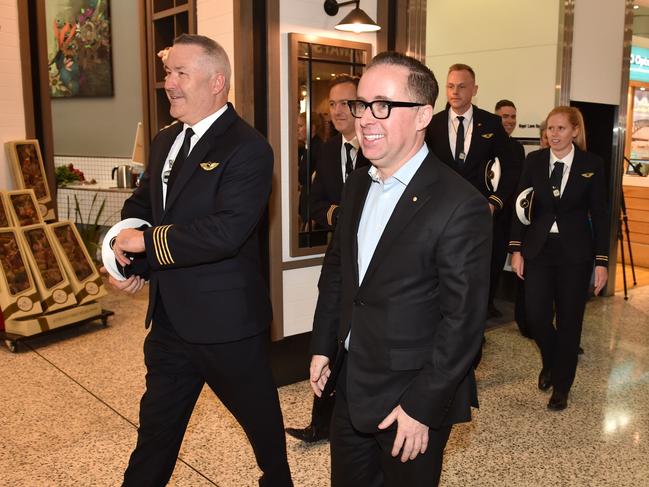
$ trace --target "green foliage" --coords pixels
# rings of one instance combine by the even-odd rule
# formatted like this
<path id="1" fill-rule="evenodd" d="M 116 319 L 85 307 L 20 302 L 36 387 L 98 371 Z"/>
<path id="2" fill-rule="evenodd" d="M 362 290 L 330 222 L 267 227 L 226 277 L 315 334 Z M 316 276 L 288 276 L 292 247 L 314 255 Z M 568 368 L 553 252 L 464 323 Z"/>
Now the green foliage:
<path id="1" fill-rule="evenodd" d="M 104 227 L 112 215 L 110 215 L 102 220 L 102 216 L 105 208 L 106 198 L 99 202 L 98 201 L 99 194 L 95 192 L 86 216 L 82 215 L 80 204 L 76 194 L 74 196 L 74 220 L 81 237 L 89 253 L 93 260 L 97 261 L 97 254 L 100 247 L 100 238 Z M 67 200 L 67 216 L 70 220 L 70 198 L 68 195 Z"/>
<path id="2" fill-rule="evenodd" d="M 56 167 L 55 171 L 57 186 L 60 187 L 64 187 L 71 183 L 85 180 L 84 174 L 78 169 L 74 168 L 72 164 L 68 164 L 70 165 L 58 166 Z"/>

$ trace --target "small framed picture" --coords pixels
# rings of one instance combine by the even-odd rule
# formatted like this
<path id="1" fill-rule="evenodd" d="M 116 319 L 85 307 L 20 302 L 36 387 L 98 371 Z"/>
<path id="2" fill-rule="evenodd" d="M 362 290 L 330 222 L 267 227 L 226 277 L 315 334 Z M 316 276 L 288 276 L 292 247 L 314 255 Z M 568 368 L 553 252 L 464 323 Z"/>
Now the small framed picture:
<path id="1" fill-rule="evenodd" d="M 9 191 L 5 193 L 11 215 L 11 219 L 14 226 L 21 227 L 36 224 L 43 223 L 42 213 L 38 209 L 38 204 L 33 190 L 30 189 L 26 190 L 21 190 Z"/>
<path id="2" fill-rule="evenodd" d="M 0 229 L 0 304 L 5 320 L 24 317 L 42 313 L 42 309 L 37 289 L 29 269 L 24 249 L 20 242 L 20 238 L 15 229 Z"/>
<path id="3" fill-rule="evenodd" d="M 54 247 L 58 251 L 60 258 L 78 302 L 80 304 L 95 300 L 107 294 L 103 281 L 86 248 L 73 222 L 64 221 L 46 225 L 47 229 L 53 237 Z"/>
<path id="4" fill-rule="evenodd" d="M 35 193 L 41 215 L 44 220 L 51 220 L 55 219 L 51 195 L 48 184 L 45 170 L 38 140 L 34 140 L 11 141 L 4 143 L 12 166 L 15 185 L 20 189 L 32 189 Z"/>
<path id="5" fill-rule="evenodd" d="M 69 282 L 44 224 L 38 224 L 20 228 L 29 264 L 41 298 L 43 309 L 48 312 L 67 307 L 77 303 Z"/>

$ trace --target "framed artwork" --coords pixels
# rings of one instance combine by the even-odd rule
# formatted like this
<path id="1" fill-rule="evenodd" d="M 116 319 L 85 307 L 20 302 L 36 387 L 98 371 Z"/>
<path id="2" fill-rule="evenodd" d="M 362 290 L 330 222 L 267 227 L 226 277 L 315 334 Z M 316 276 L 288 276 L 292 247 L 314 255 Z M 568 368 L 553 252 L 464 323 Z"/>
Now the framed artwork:
<path id="1" fill-rule="evenodd" d="M 77 303 L 66 275 L 63 270 L 60 260 L 54 249 L 52 242 L 44 224 L 39 224 L 21 228 L 22 235 L 29 265 L 40 296 L 42 306 L 45 311 L 52 311 L 73 305 Z"/>
<path id="2" fill-rule="evenodd" d="M 12 222 L 14 226 L 26 226 L 36 224 L 43 223 L 43 218 L 34 194 L 33 190 L 16 190 L 6 192 L 6 198 L 7 200 Z"/>
<path id="3" fill-rule="evenodd" d="M 47 229 L 53 237 L 54 245 L 59 254 L 62 263 L 79 304 L 94 300 L 107 294 L 101 277 L 88 252 L 74 224 L 66 221 L 47 225 Z"/>
<path id="4" fill-rule="evenodd" d="M 6 198 L 11 216 L 11 220 L 14 226 L 26 226 L 36 224 L 43 223 L 43 219 L 36 199 L 33 190 L 16 190 L 6 192 Z"/>
<path id="5" fill-rule="evenodd" d="M 0 234 L 0 305 L 5 320 L 40 314 L 42 310 L 37 290 L 29 269 L 26 258 L 17 233 L 15 229 L 1 229 Z"/>
<path id="6" fill-rule="evenodd" d="M 16 187 L 20 189 L 29 189 L 33 190 L 37 200 L 40 213 L 43 219 L 52 221 L 55 217 L 51 197 L 39 144 L 38 140 L 7 141 L 5 145 L 12 167 L 12 171 Z"/>
<path id="7" fill-rule="evenodd" d="M 46 2 L 47 41 L 50 93 L 53 98 L 89 97 L 113 97 L 112 52 L 109 0 L 54 0 Z"/>

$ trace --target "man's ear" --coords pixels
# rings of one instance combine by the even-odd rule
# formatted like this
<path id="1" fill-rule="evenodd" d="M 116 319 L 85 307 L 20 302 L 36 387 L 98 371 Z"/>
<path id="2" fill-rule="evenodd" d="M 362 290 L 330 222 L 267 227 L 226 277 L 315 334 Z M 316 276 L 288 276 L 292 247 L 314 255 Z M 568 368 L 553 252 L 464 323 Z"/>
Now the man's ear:
<path id="1" fill-rule="evenodd" d="M 221 73 L 217 73 L 212 75 L 210 81 L 212 89 L 212 93 L 216 95 L 222 92 L 225 88 L 225 76 Z"/>
<path id="2" fill-rule="evenodd" d="M 417 130 L 422 130 L 426 128 L 429 124 L 433 116 L 433 107 L 429 104 L 419 107 L 417 115 Z"/>
<path id="3" fill-rule="evenodd" d="M 472 96 L 476 96 L 478 92 L 478 86 L 477 83 L 474 87 L 473 94 Z"/>

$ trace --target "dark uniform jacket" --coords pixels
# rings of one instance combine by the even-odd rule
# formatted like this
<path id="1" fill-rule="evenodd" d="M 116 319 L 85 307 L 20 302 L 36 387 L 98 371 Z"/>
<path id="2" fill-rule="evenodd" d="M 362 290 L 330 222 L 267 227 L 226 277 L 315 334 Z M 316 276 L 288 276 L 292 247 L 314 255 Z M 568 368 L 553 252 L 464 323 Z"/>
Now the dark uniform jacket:
<path id="1" fill-rule="evenodd" d="M 491 220 L 487 203 L 473 187 L 429 153 L 401 196 L 378 243 L 363 280 L 359 284 L 357 232 L 371 178 L 366 171 L 354 171 L 343 188 L 340 217 L 323 263 L 312 340 L 312 353 L 334 357 L 351 328 L 350 352 L 337 354 L 337 360 L 347 357 L 347 397 L 352 424 L 361 432 L 377 432 L 379 424 L 399 403 L 408 415 L 433 428 L 470 420 L 470 408 L 478 404 L 473 362 L 480 347 L 485 323 L 491 244 Z"/>
<path id="2" fill-rule="evenodd" d="M 478 189 L 489 201 L 498 210 L 502 209 L 508 199 L 512 197 L 518 181 L 514 159 L 506 132 L 502 126 L 501 118 L 484 110 L 477 108 L 474 104 L 473 109 L 473 128 L 469 150 L 463 164 L 456 163 L 449 144 L 448 121 L 448 112 L 449 108 L 434 115 L 427 131 L 427 142 L 430 149 L 444 162 L 455 170 Z M 501 178 L 496 191 L 490 191 L 486 185 L 485 178 L 487 163 L 491 161 L 498 157 L 501 167 Z"/>
<path id="3" fill-rule="evenodd" d="M 161 174 L 171 146 L 183 127 L 181 123 L 174 124 L 160 131 L 151 144 L 149 163 L 140 185 L 125 203 L 121 218 L 136 217 L 152 222 L 153 227 L 144 231 L 147 260 L 151 268 L 150 295 L 146 324 L 150 323 L 156 303 L 161 299 L 167 314 L 177 333 L 187 341 L 195 343 L 212 343 L 233 341 L 258 334 L 267 327 L 271 319 L 271 309 L 267 286 L 261 273 L 257 225 L 266 207 L 271 188 L 273 161 L 272 151 L 266 140 L 238 116 L 231 104 L 202 136 L 190 153 L 167 196 L 165 210 L 162 204 L 162 187 Z"/>
<path id="4" fill-rule="evenodd" d="M 322 145 L 318 158 L 319 164 L 311 189 L 310 198 L 310 207 L 311 217 L 320 228 L 333 229 L 337 220 L 339 205 L 343 186 L 341 153 L 342 135 L 338 134 Z M 359 148 L 357 155 L 355 169 L 369 166 L 369 162 L 363 155 Z"/>
<path id="5" fill-rule="evenodd" d="M 595 260 L 595 264 L 607 266 L 608 262 L 609 221 L 606 198 L 604 166 L 601 158 L 591 153 L 581 151 L 576 146 L 568 180 L 560 199 L 556 203 L 550 183 L 550 149 L 543 149 L 530 153 L 525 162 L 517 194 L 531 186 L 534 191 L 531 212 L 531 225 L 525 226 L 517 218 L 513 218 L 509 248 L 510 252 L 521 251 L 524 258 L 532 259 L 538 255 L 545 243 L 553 223 L 556 219 L 566 259 L 575 263 Z"/>

